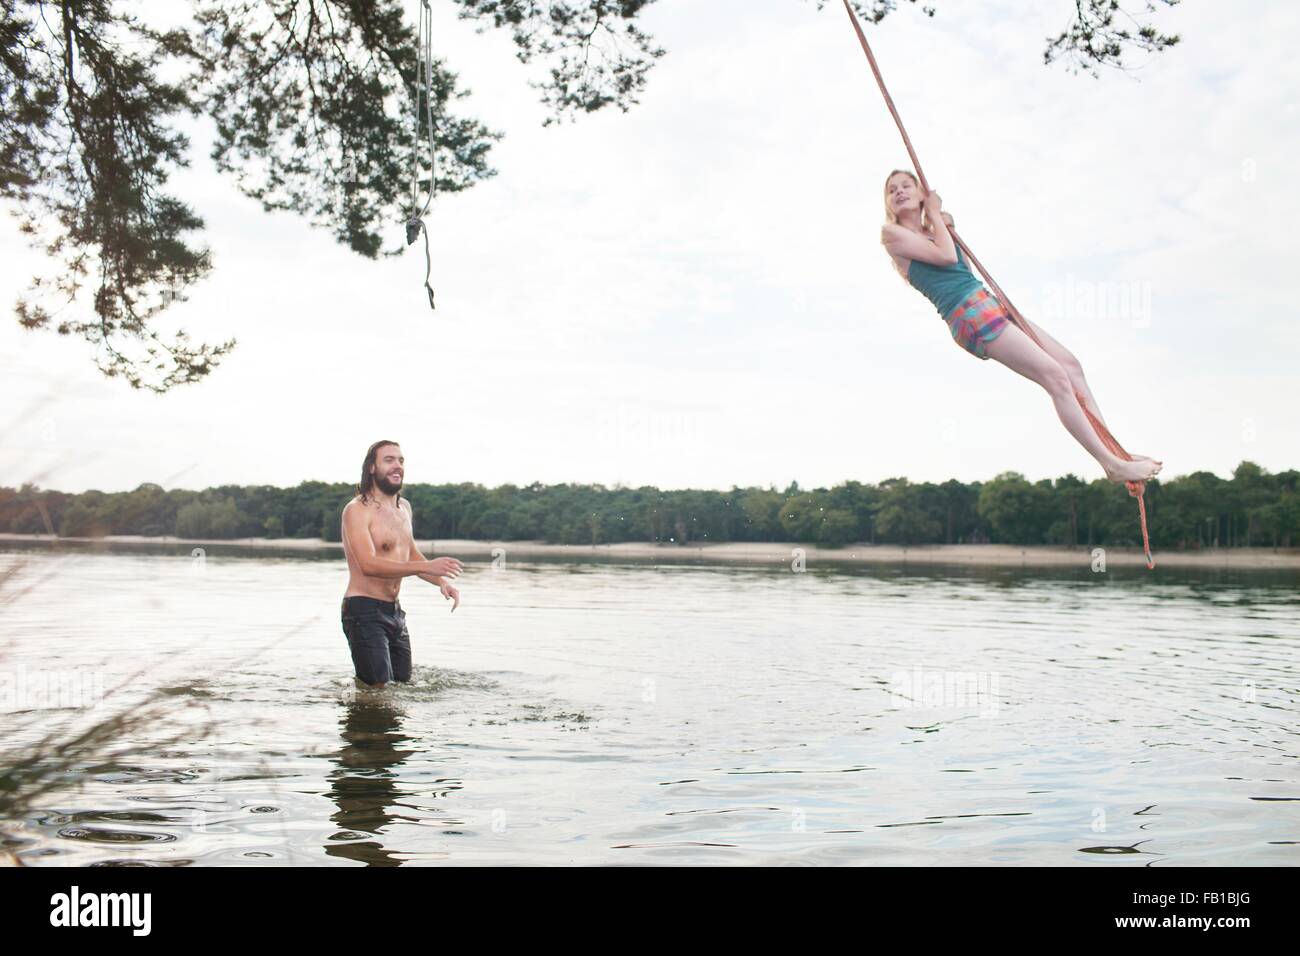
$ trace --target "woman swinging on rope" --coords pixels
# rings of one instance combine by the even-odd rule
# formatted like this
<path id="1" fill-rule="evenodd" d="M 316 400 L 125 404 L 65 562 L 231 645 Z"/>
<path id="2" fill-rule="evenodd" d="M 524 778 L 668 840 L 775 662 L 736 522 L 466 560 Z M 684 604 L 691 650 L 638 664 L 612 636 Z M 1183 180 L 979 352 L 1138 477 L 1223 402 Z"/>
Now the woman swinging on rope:
<path id="1" fill-rule="evenodd" d="M 948 227 L 953 225 L 936 191 L 926 192 L 911 171 L 894 170 L 885 182 L 885 221 L 880 239 L 902 277 L 930 300 L 947 323 L 955 343 L 981 359 L 993 359 L 1043 387 L 1051 397 L 1059 417 L 1070 434 L 1099 462 L 1110 480 L 1123 483 L 1148 480 L 1159 472 L 1163 463 L 1141 455 L 1127 461 L 1108 449 L 1088 420 L 1079 399 L 1085 401 L 1099 421 L 1102 417 L 1076 356 L 1036 325 L 1025 320 L 1042 344 L 1042 348 L 1012 322 L 1005 309 L 972 272 L 947 227 L 933 227 L 941 217 Z"/>

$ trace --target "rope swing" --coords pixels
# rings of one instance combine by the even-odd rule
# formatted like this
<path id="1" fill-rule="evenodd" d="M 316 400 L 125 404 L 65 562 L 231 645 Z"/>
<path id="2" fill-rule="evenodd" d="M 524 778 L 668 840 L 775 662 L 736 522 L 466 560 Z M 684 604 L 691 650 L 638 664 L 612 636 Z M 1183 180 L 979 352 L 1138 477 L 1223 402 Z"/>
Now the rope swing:
<path id="1" fill-rule="evenodd" d="M 414 151 L 411 197 L 412 214 L 405 223 L 407 245 L 413 244 L 423 232 L 426 263 L 425 285 L 431 310 L 435 308 L 434 291 L 430 283 L 431 261 L 428 230 L 424 220 L 433 200 L 436 186 L 435 152 L 436 144 L 434 132 L 433 105 L 432 15 L 429 0 L 422 0 L 419 13 L 417 79 L 415 86 L 416 132 L 417 139 L 427 138 L 429 150 L 429 190 L 422 206 L 419 201 L 420 150 Z"/>
<path id="2" fill-rule="evenodd" d="M 859 21 L 848 0 L 844 0 L 844 5 L 889 110 L 897 126 L 922 188 L 929 194 L 929 186 L 914 149 L 884 82 L 877 63 Z M 1043 345 L 1032 328 L 952 227 L 944 223 L 955 242 L 978 271 L 1015 323 L 1041 349 Z M 1076 390 L 1075 396 L 1086 417 L 1098 436 L 1111 453 L 1125 460 L 1134 460 L 1112 435 L 1106 426 L 1089 407 L 1085 397 Z M 1144 499 L 1145 481 L 1127 481 L 1126 486 L 1131 497 L 1137 498 L 1145 558 L 1148 569 L 1155 568 L 1150 548 Z"/>

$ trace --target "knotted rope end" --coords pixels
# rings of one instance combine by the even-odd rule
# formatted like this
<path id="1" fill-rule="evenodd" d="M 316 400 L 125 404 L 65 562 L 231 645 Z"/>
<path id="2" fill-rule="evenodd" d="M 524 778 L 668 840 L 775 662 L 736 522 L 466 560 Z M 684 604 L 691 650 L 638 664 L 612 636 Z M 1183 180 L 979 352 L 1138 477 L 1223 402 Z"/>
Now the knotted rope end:
<path id="1" fill-rule="evenodd" d="M 406 236 L 406 245 L 412 244 L 419 238 L 420 232 L 424 227 L 423 219 L 418 218 L 412 218 L 407 220 L 405 224 Z"/>

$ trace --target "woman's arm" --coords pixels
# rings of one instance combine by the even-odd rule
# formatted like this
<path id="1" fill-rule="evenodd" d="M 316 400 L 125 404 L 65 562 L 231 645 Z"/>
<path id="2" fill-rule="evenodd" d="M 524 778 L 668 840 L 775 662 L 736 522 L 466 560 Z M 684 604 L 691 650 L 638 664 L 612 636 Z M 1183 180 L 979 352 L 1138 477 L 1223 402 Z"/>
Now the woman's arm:
<path id="1" fill-rule="evenodd" d="M 890 223 L 882 227 L 881 242 L 892 257 L 905 260 L 917 260 L 937 266 L 954 265 L 957 261 L 955 247 L 946 229 L 938 230 L 946 240 L 949 252 L 945 253 L 937 238 L 933 241 L 918 233 L 901 225 Z"/>
<path id="2" fill-rule="evenodd" d="M 947 259 L 946 264 L 954 264 L 958 262 L 957 252 L 949 230 L 945 224 L 933 229 L 935 246 L 942 251 Z M 923 201 L 929 219 L 932 224 L 949 221 L 951 217 L 944 218 L 941 198 L 936 191 L 930 190 Z"/>
<path id="3" fill-rule="evenodd" d="M 881 240 L 887 251 L 897 259 L 918 260 L 937 266 L 948 266 L 958 263 L 957 251 L 947 227 L 935 228 L 933 240 L 906 227 L 893 223 L 883 225 Z M 932 224 L 942 220 L 950 224 L 952 218 L 942 211 L 942 200 L 937 192 L 930 191 L 922 202 Z"/>

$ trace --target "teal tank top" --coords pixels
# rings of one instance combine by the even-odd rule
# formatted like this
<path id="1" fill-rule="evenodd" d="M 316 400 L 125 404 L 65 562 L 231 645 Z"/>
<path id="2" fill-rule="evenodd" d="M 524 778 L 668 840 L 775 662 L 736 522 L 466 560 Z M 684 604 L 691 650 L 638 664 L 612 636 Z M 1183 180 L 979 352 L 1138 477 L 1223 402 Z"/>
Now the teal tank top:
<path id="1" fill-rule="evenodd" d="M 910 260 L 907 276 L 909 283 L 926 296 L 935 306 L 941 317 L 946 318 L 971 294 L 983 288 L 982 282 L 971 272 L 959 246 L 957 249 L 958 263 L 948 266 L 937 266 L 918 260 Z"/>

